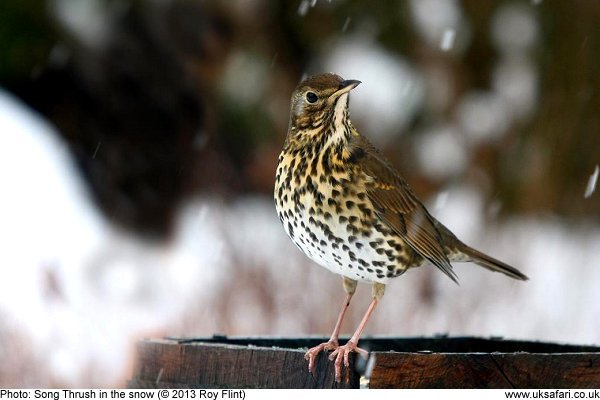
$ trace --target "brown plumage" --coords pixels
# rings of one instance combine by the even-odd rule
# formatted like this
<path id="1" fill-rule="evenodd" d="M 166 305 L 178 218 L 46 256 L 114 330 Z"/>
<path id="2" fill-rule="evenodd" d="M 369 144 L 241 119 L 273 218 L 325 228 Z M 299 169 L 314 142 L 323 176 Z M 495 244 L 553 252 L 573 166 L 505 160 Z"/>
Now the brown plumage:
<path id="1" fill-rule="evenodd" d="M 407 270 L 429 261 L 456 283 L 457 278 L 450 262 L 471 261 L 486 268 L 520 280 L 528 279 L 520 271 L 466 245 L 430 214 L 405 181 L 384 157 L 353 126 L 348 116 L 348 92 L 358 85 L 359 81 L 345 80 L 334 74 L 322 74 L 308 78 L 299 84 L 292 96 L 290 123 L 286 140 L 278 162 L 274 196 L 279 217 L 291 239 L 306 255 L 319 264 L 344 277 L 344 288 L 347 294 L 330 341 L 308 350 L 309 370 L 313 370 L 316 357 L 321 350 L 334 350 L 330 357 L 336 359 L 336 380 L 341 379 L 341 363 L 348 365 L 348 354 L 353 351 L 367 353 L 356 346 L 370 315 L 383 295 L 387 283 Z M 373 301 L 355 333 L 346 345 L 338 346 L 338 336 L 343 319 L 358 280 L 373 283 Z"/>

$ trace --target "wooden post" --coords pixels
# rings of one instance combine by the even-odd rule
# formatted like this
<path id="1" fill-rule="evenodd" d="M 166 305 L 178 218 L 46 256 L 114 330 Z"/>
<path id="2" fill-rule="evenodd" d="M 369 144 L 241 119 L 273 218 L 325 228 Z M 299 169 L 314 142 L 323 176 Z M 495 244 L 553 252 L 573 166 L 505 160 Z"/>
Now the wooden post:
<path id="1" fill-rule="evenodd" d="M 327 353 L 318 357 L 315 377 L 308 373 L 304 353 L 307 348 L 326 340 L 326 338 L 228 338 L 224 336 L 215 336 L 211 338 L 146 340 L 138 344 L 134 375 L 129 383 L 129 388 L 358 388 L 362 386 L 372 388 L 600 388 L 600 347 L 465 337 L 461 338 L 364 338 L 360 345 L 370 350 L 375 362 L 369 376 L 361 376 L 354 366 L 355 357 L 351 357 L 351 368 L 345 369 L 342 383 L 335 383 L 333 363 L 327 359 Z"/>

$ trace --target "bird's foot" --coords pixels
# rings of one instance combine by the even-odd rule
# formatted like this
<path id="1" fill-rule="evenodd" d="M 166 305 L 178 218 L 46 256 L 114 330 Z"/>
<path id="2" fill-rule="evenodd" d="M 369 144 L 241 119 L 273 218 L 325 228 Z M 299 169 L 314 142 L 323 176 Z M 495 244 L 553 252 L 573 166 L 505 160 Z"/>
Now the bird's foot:
<path id="1" fill-rule="evenodd" d="M 318 355 L 322 350 L 329 351 L 338 349 L 339 345 L 337 340 L 331 340 L 331 338 L 328 342 L 319 344 L 319 345 L 309 349 L 305 354 L 305 359 L 309 361 L 309 366 L 308 368 L 310 373 L 313 374 L 315 370 L 315 362 Z"/>
<path id="2" fill-rule="evenodd" d="M 352 341 L 348 341 L 345 345 L 339 346 L 330 354 L 329 359 L 333 361 L 335 358 L 335 378 L 336 382 L 341 382 L 341 377 L 342 361 L 345 367 L 349 367 L 349 354 L 354 351 L 358 353 L 365 358 L 369 357 L 368 356 L 368 352 L 363 349 L 358 347 L 356 343 Z"/>

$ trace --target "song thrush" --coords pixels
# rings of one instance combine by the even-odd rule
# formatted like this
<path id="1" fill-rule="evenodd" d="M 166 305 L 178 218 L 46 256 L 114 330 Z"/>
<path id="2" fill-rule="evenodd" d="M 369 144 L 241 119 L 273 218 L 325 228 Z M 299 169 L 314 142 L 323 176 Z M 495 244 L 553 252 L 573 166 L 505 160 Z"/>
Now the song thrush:
<path id="1" fill-rule="evenodd" d="M 333 272 L 342 275 L 346 297 L 329 341 L 308 350 L 305 356 L 309 362 L 309 370 L 313 372 L 317 355 L 324 350 L 333 350 L 329 358 L 335 361 L 336 380 L 340 381 L 342 361 L 347 367 L 349 352 L 356 351 L 363 355 L 368 353 L 356 345 L 370 316 L 382 297 L 387 283 L 407 270 L 429 261 L 455 282 L 458 282 L 450 262 L 470 261 L 490 270 L 503 273 L 512 278 L 523 280 L 529 279 L 518 270 L 466 245 L 430 214 L 405 181 L 376 148 L 356 130 L 348 116 L 348 93 L 361 82 L 356 80 L 344 80 L 336 74 L 322 74 L 307 78 L 297 86 L 292 96 L 290 122 L 284 146 L 278 160 L 274 193 L 277 212 L 286 232 L 295 244 L 312 260 Z M 338 339 L 341 325 L 358 281 L 372 283 L 372 302 L 351 339 L 344 346 L 339 346 Z"/>

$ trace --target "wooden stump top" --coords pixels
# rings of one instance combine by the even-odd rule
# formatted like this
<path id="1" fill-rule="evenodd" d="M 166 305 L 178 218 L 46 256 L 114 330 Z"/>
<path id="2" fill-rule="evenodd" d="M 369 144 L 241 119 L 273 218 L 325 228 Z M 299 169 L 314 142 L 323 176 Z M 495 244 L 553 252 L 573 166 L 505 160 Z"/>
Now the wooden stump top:
<path id="1" fill-rule="evenodd" d="M 496 338 L 487 339 L 471 337 L 395 338 L 367 337 L 361 340 L 361 346 L 370 351 L 372 360 L 365 362 L 359 357 L 351 357 L 351 368 L 345 368 L 342 383 L 335 383 L 333 365 L 325 353 L 319 356 L 315 375 L 308 374 L 305 350 L 327 340 L 327 338 L 276 338 L 266 337 L 246 338 L 215 335 L 209 338 L 173 338 L 141 341 L 138 345 L 134 374 L 129 384 L 130 388 L 355 388 L 363 387 L 374 388 L 592 388 L 600 386 L 600 347 L 511 340 Z"/>

